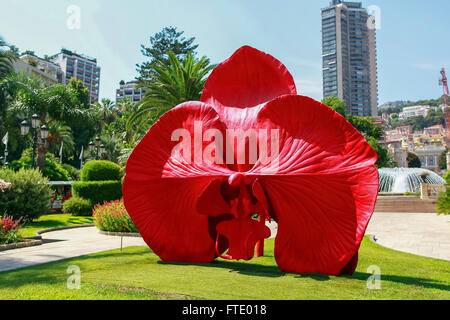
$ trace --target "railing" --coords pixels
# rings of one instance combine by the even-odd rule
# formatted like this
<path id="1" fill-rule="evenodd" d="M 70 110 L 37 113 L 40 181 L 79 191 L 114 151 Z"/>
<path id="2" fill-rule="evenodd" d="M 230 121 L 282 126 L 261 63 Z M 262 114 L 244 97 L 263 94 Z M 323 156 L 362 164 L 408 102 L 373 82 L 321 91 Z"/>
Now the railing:
<path id="1" fill-rule="evenodd" d="M 421 190 L 421 198 L 422 200 L 431 199 L 437 199 L 439 195 L 440 192 L 445 192 L 446 190 L 446 185 L 442 184 L 431 184 L 421 183 L 420 192 Z"/>

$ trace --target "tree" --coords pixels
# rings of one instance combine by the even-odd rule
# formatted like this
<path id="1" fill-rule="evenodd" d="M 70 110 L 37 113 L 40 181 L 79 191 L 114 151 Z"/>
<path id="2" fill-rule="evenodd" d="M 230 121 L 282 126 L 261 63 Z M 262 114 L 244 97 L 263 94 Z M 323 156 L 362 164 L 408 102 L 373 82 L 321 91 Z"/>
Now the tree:
<path id="1" fill-rule="evenodd" d="M 442 170 L 447 170 L 447 154 L 449 151 L 449 149 L 447 147 L 441 154 L 439 160 L 439 169 Z"/>
<path id="2" fill-rule="evenodd" d="M 150 47 L 146 47 L 145 45 L 141 45 L 141 51 L 144 56 L 150 58 L 150 60 L 139 65 L 137 65 L 137 71 L 141 74 L 138 78 L 140 84 L 146 88 L 147 81 L 152 79 L 155 72 L 154 68 L 156 61 L 161 61 L 165 63 L 169 63 L 169 57 L 167 53 L 170 50 L 179 60 L 183 61 L 189 52 L 195 55 L 195 51 L 199 45 L 194 45 L 195 37 L 187 39 L 183 37 L 184 31 L 178 32 L 176 27 L 169 26 L 164 28 L 161 32 L 156 33 L 154 36 L 150 37 Z"/>
<path id="3" fill-rule="evenodd" d="M 103 99 L 102 98 L 101 103 L 96 102 L 94 104 L 96 111 L 100 113 L 102 116 L 105 129 L 107 127 L 106 126 L 115 120 L 115 106 L 114 102 L 108 99 Z"/>
<path id="4" fill-rule="evenodd" d="M 10 76 L 10 81 L 15 82 L 17 87 L 17 94 L 10 108 L 11 112 L 20 116 L 24 116 L 29 119 L 34 114 L 40 115 L 41 124 L 45 124 L 51 121 L 58 121 L 66 123 L 70 123 L 75 120 L 86 119 L 90 116 L 86 110 L 81 109 L 76 93 L 72 88 L 61 84 L 47 87 L 39 78 L 29 77 L 23 74 L 19 75 L 15 74 Z M 38 147 L 37 164 L 41 172 L 44 168 L 48 145 L 48 141 L 43 141 L 38 134 Z"/>
<path id="5" fill-rule="evenodd" d="M 67 86 L 73 90 L 80 105 L 80 108 L 86 108 L 86 109 L 90 107 L 89 98 L 89 90 L 83 84 L 82 80 L 77 79 L 75 78 L 71 78 Z"/>
<path id="6" fill-rule="evenodd" d="M 421 162 L 419 158 L 416 154 L 412 153 L 409 152 L 407 156 L 407 161 L 409 169 L 410 168 L 421 168 Z"/>
<path id="7" fill-rule="evenodd" d="M 17 46 L 11 45 L 9 46 L 11 54 L 16 58 L 20 57 L 19 56 L 19 48 L 15 47 Z"/>
<path id="8" fill-rule="evenodd" d="M 30 50 L 27 50 L 21 53 L 23 54 L 20 55 L 28 55 L 26 54 L 30 55 L 35 56 L 35 52 Z"/>
<path id="9" fill-rule="evenodd" d="M 200 99 L 206 80 L 208 74 L 215 66 L 210 64 L 210 60 L 204 56 L 200 60 L 196 60 L 192 52 L 188 52 L 185 59 L 181 61 L 173 52 L 168 51 L 169 61 L 161 60 L 155 60 L 153 65 L 155 73 L 152 80 L 147 83 L 148 90 L 143 99 L 139 102 L 137 111 L 129 118 L 129 125 L 139 123 L 143 119 L 153 124 L 162 114 L 181 103 L 189 101 L 201 100 Z"/>
<path id="10" fill-rule="evenodd" d="M 72 129 L 67 125 L 59 121 L 55 121 L 49 120 L 49 135 L 47 139 L 48 147 L 48 151 L 59 158 L 60 147 L 63 142 L 63 155 L 67 155 L 74 151 L 74 147 L 75 145 L 73 140 Z"/>
<path id="11" fill-rule="evenodd" d="M 7 75 L 12 72 L 13 68 L 12 64 L 15 57 L 11 52 L 12 51 L 7 51 L 2 48 L 8 47 L 7 46 L 3 39 L 0 36 L 0 79 L 3 78 Z"/>
<path id="12" fill-rule="evenodd" d="M 378 143 L 383 133 L 382 127 L 375 125 L 370 117 L 360 117 L 349 114 L 344 116 L 366 139 L 369 144 L 376 151 L 378 155 L 378 160 L 376 164 L 376 168 L 385 168 L 393 167 L 397 165 L 395 161 L 390 157 L 388 150 L 383 147 Z M 323 103 L 327 105 L 339 113 L 346 109 L 345 102 L 335 97 L 330 97 L 323 100 Z"/>
<path id="13" fill-rule="evenodd" d="M 346 111 L 346 106 L 345 102 L 341 100 L 334 96 L 332 96 L 322 100 L 322 103 L 328 106 L 338 113 L 345 117 Z"/>
<path id="14" fill-rule="evenodd" d="M 389 168 L 396 167 L 397 165 L 396 161 L 393 160 L 389 154 L 388 150 L 387 149 L 382 147 L 378 142 L 378 140 L 374 138 L 369 136 L 370 137 L 366 137 L 366 139 L 369 144 L 376 152 L 378 156 L 378 159 L 375 165 L 378 168 Z"/>

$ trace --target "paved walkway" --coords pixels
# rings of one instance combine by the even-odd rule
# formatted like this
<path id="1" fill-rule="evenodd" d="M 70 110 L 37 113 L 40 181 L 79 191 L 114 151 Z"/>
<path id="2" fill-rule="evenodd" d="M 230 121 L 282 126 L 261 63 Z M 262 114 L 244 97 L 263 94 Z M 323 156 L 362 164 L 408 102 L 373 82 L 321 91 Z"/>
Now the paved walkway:
<path id="1" fill-rule="evenodd" d="M 95 227 L 82 228 L 70 229 L 45 233 L 41 235 L 44 241 L 43 245 L 5 251 L 0 251 L 0 272 L 59 260 L 94 253 L 121 248 L 121 237 L 115 236 L 101 235 Z M 132 237 L 123 237 L 123 247 L 146 245 L 142 238 Z"/>
<path id="2" fill-rule="evenodd" d="M 439 216 L 428 213 L 423 214 L 417 213 L 375 213 L 365 234 L 375 235 L 378 243 L 383 246 L 397 250 L 450 261 L 450 216 Z M 0 272 L 68 258 L 121 248 L 121 237 L 101 235 L 95 227 L 61 230 L 42 234 L 44 244 L 38 246 L 4 251 L 0 252 Z M 134 246 L 146 246 L 145 242 L 141 238 L 131 237 L 123 237 L 123 247 Z M 272 232 L 271 238 L 276 237 L 277 227 L 276 223 L 272 222 L 269 226 Z"/>
<path id="3" fill-rule="evenodd" d="M 423 256 L 441 259 L 450 261 L 450 216 L 438 215 L 431 213 L 387 213 L 375 212 L 366 231 L 366 235 L 374 235 L 378 244 L 382 246 L 396 250 Z M 271 223 L 269 226 L 272 232 L 271 238 L 276 237 L 277 227 L 276 223 Z"/>
<path id="4" fill-rule="evenodd" d="M 393 249 L 418 255 L 436 258 L 450 261 L 450 216 L 438 215 L 431 213 L 374 213 L 367 230 L 366 234 L 374 235 L 378 244 Z"/>

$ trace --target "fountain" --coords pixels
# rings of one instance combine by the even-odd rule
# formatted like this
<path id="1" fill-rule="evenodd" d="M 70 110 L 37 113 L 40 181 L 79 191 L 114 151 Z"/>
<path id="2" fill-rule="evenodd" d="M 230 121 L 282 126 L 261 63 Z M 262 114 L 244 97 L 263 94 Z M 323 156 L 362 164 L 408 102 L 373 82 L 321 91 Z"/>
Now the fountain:
<path id="1" fill-rule="evenodd" d="M 435 184 L 446 184 L 445 180 L 437 174 L 427 169 L 415 168 L 383 168 L 379 170 L 379 192 L 395 193 L 416 192 L 420 190 L 420 183 Z"/>

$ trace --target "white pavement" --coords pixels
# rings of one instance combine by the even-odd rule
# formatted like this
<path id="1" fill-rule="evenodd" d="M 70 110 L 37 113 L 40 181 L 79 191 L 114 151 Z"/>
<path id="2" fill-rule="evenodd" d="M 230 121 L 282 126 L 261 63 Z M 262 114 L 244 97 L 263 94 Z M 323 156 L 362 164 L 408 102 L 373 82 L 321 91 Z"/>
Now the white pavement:
<path id="1" fill-rule="evenodd" d="M 439 215 L 431 213 L 391 213 L 375 212 L 366 231 L 366 235 L 375 235 L 376 243 L 382 246 L 396 250 L 423 256 L 446 260 L 450 261 L 450 215 Z M 272 222 L 269 226 L 272 233 L 270 238 L 276 237 L 277 227 L 276 223 Z"/>
<path id="2" fill-rule="evenodd" d="M 374 213 L 365 235 L 374 235 L 380 245 L 397 250 L 406 252 L 450 261 L 450 216 L 440 216 L 430 213 Z M 68 258 L 121 248 L 121 237 L 101 235 L 95 227 L 85 227 L 51 232 L 42 234 L 44 245 L 4 251 L 0 252 L 0 272 Z M 123 247 L 134 246 L 147 246 L 141 237 L 123 237 Z M 272 232 L 271 238 L 276 237 L 277 224 L 273 222 L 269 226 Z"/>
<path id="3" fill-rule="evenodd" d="M 373 215 L 365 235 L 374 235 L 378 244 L 393 249 L 418 255 L 446 260 L 450 261 L 450 215 L 438 215 L 431 213 L 386 213 L 378 212 Z"/>
<path id="4" fill-rule="evenodd" d="M 41 235 L 45 243 L 38 246 L 9 250 L 5 251 L 0 251 L 0 272 L 59 260 L 94 253 L 121 248 L 121 237 L 115 236 L 101 235 L 96 227 L 87 227 L 83 228 L 69 229 L 45 233 Z M 123 237 L 123 247 L 134 246 L 146 246 L 145 242 L 139 237 Z"/>

